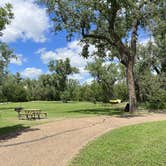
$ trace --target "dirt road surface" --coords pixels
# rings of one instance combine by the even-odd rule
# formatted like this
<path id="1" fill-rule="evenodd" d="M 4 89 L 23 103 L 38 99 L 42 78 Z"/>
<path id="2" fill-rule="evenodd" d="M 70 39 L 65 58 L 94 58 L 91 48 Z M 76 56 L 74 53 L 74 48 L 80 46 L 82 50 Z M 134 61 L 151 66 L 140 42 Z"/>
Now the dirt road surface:
<path id="1" fill-rule="evenodd" d="M 32 127 L 32 128 L 14 138 L 11 138 L 0 142 L 0 166 L 67 166 L 70 160 L 78 153 L 80 149 L 90 141 L 103 134 L 113 129 L 128 125 L 136 124 L 146 122 L 155 121 L 166 120 L 166 114 L 152 114 L 148 115 L 134 117 L 115 117 L 101 116 L 95 117 L 77 118 L 60 120 L 53 122 Z"/>

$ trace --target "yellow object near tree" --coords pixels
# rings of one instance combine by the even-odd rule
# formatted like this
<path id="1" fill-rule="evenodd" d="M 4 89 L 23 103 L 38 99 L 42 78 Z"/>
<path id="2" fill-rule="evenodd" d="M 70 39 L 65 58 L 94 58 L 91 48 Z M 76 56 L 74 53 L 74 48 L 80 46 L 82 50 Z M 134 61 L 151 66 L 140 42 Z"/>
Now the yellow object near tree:
<path id="1" fill-rule="evenodd" d="M 121 103 L 121 100 L 119 99 L 115 99 L 117 100 L 110 100 L 109 102 L 112 104 L 116 104 Z"/>

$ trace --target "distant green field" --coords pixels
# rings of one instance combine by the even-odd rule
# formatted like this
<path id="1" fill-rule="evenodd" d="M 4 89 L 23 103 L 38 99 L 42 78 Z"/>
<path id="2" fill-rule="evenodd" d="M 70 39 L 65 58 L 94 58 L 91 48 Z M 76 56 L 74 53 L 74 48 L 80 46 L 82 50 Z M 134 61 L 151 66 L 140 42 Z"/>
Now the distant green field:
<path id="1" fill-rule="evenodd" d="M 0 104 L 0 136 L 7 133 L 28 127 L 34 125 L 47 122 L 52 121 L 58 118 L 79 117 L 87 116 L 104 115 L 114 115 L 121 114 L 121 110 L 124 108 L 124 104 L 118 104 L 114 105 L 108 104 L 103 104 L 99 103 L 95 104 L 87 102 L 72 102 L 66 103 L 50 101 L 39 101 L 37 102 L 32 102 L 16 103 Z M 19 106 L 26 108 L 38 108 L 42 110 L 43 111 L 48 113 L 48 119 L 44 120 L 18 120 L 17 116 L 17 112 L 13 111 L 15 107 L 21 107 Z"/>
<path id="2" fill-rule="evenodd" d="M 130 126 L 119 128 L 121 129 L 116 129 L 98 138 L 90 143 L 82 150 L 81 150 L 80 154 L 76 156 L 71 163 L 72 166 L 165 166 L 166 164 L 166 121 L 159 122 L 154 122 L 137 125 Z"/>

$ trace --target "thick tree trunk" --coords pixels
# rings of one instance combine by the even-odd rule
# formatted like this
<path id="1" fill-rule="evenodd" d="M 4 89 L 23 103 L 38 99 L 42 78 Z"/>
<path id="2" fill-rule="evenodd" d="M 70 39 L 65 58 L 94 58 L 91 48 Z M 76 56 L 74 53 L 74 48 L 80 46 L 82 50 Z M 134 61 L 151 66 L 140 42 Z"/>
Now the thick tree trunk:
<path id="1" fill-rule="evenodd" d="M 135 88 L 134 75 L 133 68 L 134 64 L 134 61 L 130 60 L 132 61 L 129 61 L 126 68 L 127 68 L 126 75 L 127 73 L 127 83 L 128 87 L 129 99 L 129 110 L 131 114 L 132 112 L 132 114 L 136 113 L 137 109 L 136 108 L 136 101 L 137 103 L 136 96 Z"/>

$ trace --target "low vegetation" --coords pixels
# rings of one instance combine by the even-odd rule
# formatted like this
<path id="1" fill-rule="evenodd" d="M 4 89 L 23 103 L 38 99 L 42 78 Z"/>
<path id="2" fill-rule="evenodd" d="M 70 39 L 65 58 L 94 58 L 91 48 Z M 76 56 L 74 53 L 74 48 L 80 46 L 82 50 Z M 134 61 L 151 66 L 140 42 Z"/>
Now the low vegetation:
<path id="1" fill-rule="evenodd" d="M 76 158 L 72 161 L 71 165 L 74 166 L 112 166 L 124 166 L 122 165 L 131 166 L 152 166 L 159 165 L 164 166 L 166 162 L 166 125 L 166 121 L 162 121 L 160 122 L 146 123 L 144 124 L 125 127 L 119 128 L 121 129 L 116 129 L 102 136 L 85 147 Z"/>
<path id="2" fill-rule="evenodd" d="M 28 102 L 16 103 L 0 104 L 0 135 L 8 133 L 12 131 L 23 129 L 30 126 L 46 122 L 51 121 L 58 118 L 79 117 L 87 116 L 102 115 L 117 115 L 121 114 L 124 107 L 124 103 L 118 104 L 119 105 L 103 104 L 99 103 L 95 104 L 88 102 L 72 102 L 66 103 L 51 101 L 41 101 L 36 102 Z M 26 120 L 18 120 L 17 114 L 14 110 L 15 107 L 20 107 L 20 106 L 24 108 L 37 108 L 42 110 L 43 111 L 48 113 L 48 119 L 42 120 L 30 120 L 32 121 Z"/>

